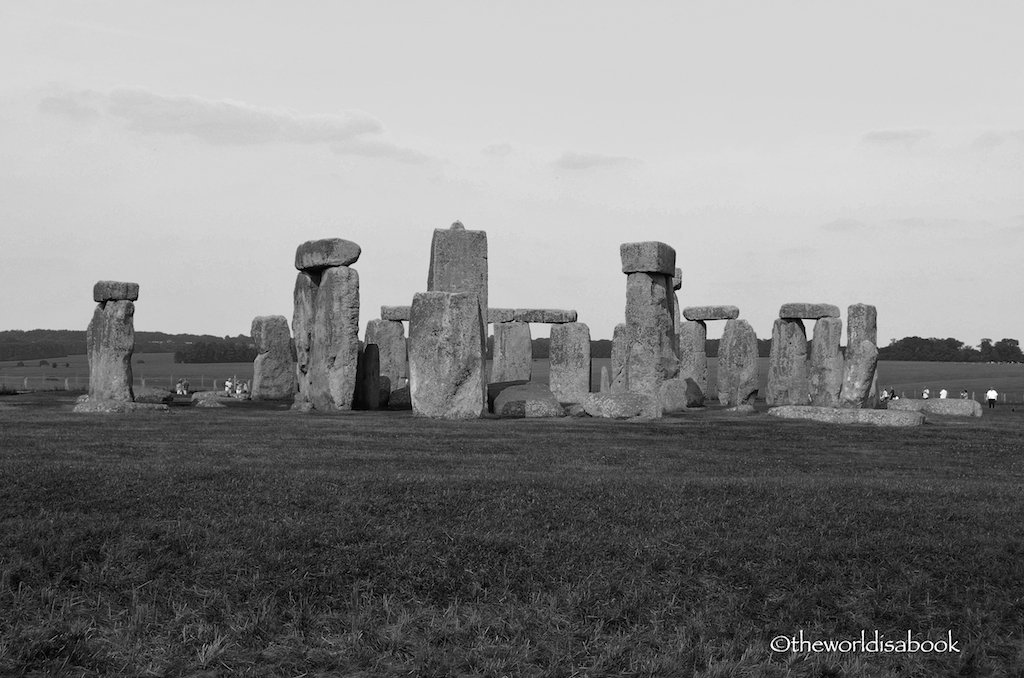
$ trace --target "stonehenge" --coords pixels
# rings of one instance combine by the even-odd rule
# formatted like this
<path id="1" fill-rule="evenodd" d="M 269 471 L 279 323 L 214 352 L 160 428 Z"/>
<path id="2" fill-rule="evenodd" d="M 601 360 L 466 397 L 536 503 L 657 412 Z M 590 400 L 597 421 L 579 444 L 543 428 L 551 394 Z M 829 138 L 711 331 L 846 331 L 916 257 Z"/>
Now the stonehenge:
<path id="1" fill-rule="evenodd" d="M 554 325 L 551 329 L 550 344 L 550 391 L 560 403 L 580 403 L 591 391 L 591 341 L 589 328 L 586 324 L 575 322 Z"/>
<path id="2" fill-rule="evenodd" d="M 87 329 L 87 350 L 90 374 L 88 395 L 90 401 L 134 402 L 131 358 L 134 348 L 134 303 L 139 297 L 139 287 L 137 283 L 111 281 L 99 281 L 94 285 L 93 298 L 97 305 Z"/>
<path id="3" fill-rule="evenodd" d="M 758 373 L 758 351 L 756 334 L 748 322 L 740 319 L 729 319 L 726 324 L 719 346 L 717 384 L 718 396 L 720 404 L 727 407 L 753 403 L 759 391 Z"/>
<path id="4" fill-rule="evenodd" d="M 292 360 L 291 335 L 287 319 L 279 314 L 272 316 L 258 316 L 252 321 L 251 334 L 258 354 L 254 361 L 254 369 L 250 397 L 254 400 L 280 400 L 294 397 L 296 375 Z"/>
<path id="5" fill-rule="evenodd" d="M 531 330 L 528 322 L 512 321 L 493 323 L 493 356 L 490 382 L 501 382 L 517 380 L 530 380 L 532 373 L 533 356 Z"/>

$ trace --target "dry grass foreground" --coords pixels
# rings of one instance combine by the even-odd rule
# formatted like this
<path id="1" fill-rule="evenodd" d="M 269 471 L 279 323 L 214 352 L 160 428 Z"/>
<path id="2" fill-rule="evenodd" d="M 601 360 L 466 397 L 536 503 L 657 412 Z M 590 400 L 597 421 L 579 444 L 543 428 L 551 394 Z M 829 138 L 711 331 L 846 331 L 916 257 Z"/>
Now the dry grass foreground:
<path id="1" fill-rule="evenodd" d="M 399 413 L 352 413 L 333 417 L 289 414 L 282 406 L 239 403 L 225 410 L 174 409 L 169 415 L 74 416 L 66 393 L 0 397 L 0 675 L 695 676 L 1021 676 L 1024 563 L 1024 412 L 1002 407 L 978 420 L 950 420 L 906 430 L 829 426 L 706 410 L 646 424 L 589 420 L 434 422 Z M 921 640 L 955 639 L 960 653 L 772 652 L 771 638 L 803 632 L 807 639 L 858 639 L 862 630 Z"/>

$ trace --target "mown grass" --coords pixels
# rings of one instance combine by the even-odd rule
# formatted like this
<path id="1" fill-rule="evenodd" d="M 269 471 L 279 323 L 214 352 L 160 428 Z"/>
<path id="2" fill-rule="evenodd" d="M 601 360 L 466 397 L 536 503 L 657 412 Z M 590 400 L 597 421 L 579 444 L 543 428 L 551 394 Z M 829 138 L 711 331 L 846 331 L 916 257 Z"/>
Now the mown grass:
<path id="1" fill-rule="evenodd" d="M 1024 496 L 1024 415 L 1009 413 L 906 430 L 824 426 L 708 411 L 642 424 L 590 420 L 433 422 L 398 413 L 352 413 L 336 417 L 294 415 L 277 406 L 240 403 L 226 410 L 177 409 L 169 415 L 125 417 L 71 415 L 70 400 L 39 395 L 33 405 L 4 405 L 0 419 L 0 675 L 385 675 L 560 676 L 597 675 L 794 676 L 1019 675 L 1023 670 Z M 773 653 L 770 639 L 799 632 L 816 639 L 859 637 L 861 630 L 936 639 L 951 631 L 963 652 L 941 655 Z"/>

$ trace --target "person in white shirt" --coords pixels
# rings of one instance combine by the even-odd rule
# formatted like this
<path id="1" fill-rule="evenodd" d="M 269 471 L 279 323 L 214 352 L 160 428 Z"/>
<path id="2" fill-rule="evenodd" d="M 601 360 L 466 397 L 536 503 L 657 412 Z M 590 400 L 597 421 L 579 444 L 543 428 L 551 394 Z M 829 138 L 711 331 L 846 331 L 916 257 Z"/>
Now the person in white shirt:
<path id="1" fill-rule="evenodd" d="M 939 397 L 941 399 L 945 399 L 947 396 L 947 390 L 943 388 L 943 389 L 940 390 Z"/>
<path id="2" fill-rule="evenodd" d="M 995 408 L 996 401 L 998 397 L 998 393 L 994 388 L 990 388 L 987 393 L 986 397 L 988 401 L 988 406 L 990 409 Z"/>

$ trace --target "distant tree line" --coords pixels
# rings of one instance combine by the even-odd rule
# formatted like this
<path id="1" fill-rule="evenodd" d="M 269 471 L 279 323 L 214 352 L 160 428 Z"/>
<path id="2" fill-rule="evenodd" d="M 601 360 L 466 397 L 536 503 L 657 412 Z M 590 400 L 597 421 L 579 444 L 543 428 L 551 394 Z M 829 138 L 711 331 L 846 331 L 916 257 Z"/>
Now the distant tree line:
<path id="1" fill-rule="evenodd" d="M 87 352 L 86 330 L 45 330 L 37 329 L 28 331 L 18 330 L 0 331 L 0 360 L 22 361 L 71 355 L 81 355 Z M 212 343 L 234 342 L 251 343 L 251 339 L 242 334 L 235 337 L 219 337 L 212 335 L 173 334 L 135 331 L 135 353 L 173 353 L 184 352 L 192 345 L 203 342 Z"/>
<path id="2" fill-rule="evenodd" d="M 889 346 L 879 349 L 879 360 L 958 362 L 1024 362 L 1024 355 L 1016 339 L 1005 338 L 995 343 L 989 338 L 984 338 L 977 348 L 967 345 L 954 338 L 923 338 L 915 336 L 892 341 Z"/>
<path id="3" fill-rule="evenodd" d="M 228 340 L 217 342 L 199 342 L 189 345 L 185 349 L 174 352 L 174 363 L 215 363 L 238 362 L 252 362 L 257 357 L 257 350 L 252 342 Z"/>

